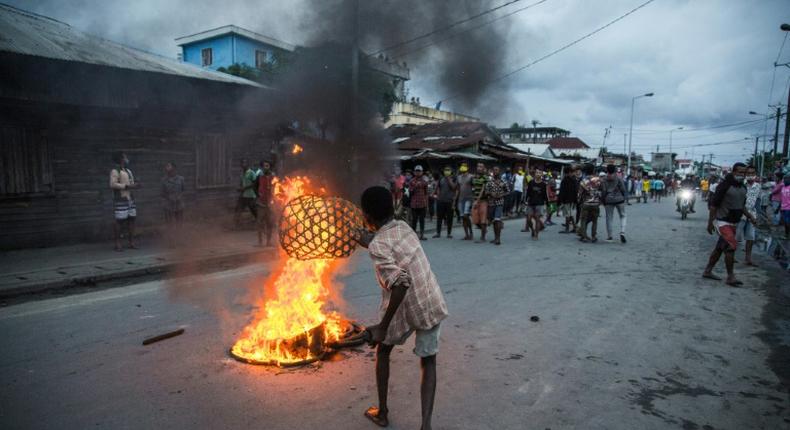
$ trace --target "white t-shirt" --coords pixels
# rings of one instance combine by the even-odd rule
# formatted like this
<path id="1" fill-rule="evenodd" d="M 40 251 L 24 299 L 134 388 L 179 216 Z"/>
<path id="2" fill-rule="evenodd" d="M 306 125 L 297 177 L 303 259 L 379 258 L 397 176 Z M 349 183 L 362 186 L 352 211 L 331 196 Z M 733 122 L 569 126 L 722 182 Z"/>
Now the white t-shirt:
<path id="1" fill-rule="evenodd" d="M 523 192 L 524 186 L 524 176 L 519 174 L 515 174 L 514 177 L 514 191 L 519 192 Z"/>

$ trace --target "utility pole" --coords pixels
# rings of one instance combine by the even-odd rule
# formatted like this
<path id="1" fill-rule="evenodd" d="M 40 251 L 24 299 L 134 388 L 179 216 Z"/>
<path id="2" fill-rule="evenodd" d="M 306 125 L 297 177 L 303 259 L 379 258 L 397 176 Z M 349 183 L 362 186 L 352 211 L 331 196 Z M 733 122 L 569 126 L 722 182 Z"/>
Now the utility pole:
<path id="1" fill-rule="evenodd" d="M 710 171 L 712 167 L 712 160 L 715 154 L 711 153 L 707 155 L 709 156 L 708 163 L 708 170 L 710 173 Z"/>
<path id="2" fill-rule="evenodd" d="M 756 168 L 757 164 L 757 157 L 758 151 L 759 137 L 758 135 L 755 139 L 755 143 L 754 152 L 752 163 Z"/>
<path id="3" fill-rule="evenodd" d="M 790 140 L 790 87 L 788 90 L 788 102 L 785 117 L 785 129 L 783 141 L 782 157 L 784 158 L 788 157 L 788 153 Z"/>
<path id="4" fill-rule="evenodd" d="M 625 132 L 623 135 L 624 151 L 624 155 L 628 156 L 627 151 L 627 135 Z M 629 173 L 630 175 L 630 172 Z"/>
<path id="5" fill-rule="evenodd" d="M 775 127 L 774 142 L 773 153 L 775 156 L 778 152 L 778 138 L 779 126 L 781 115 L 781 106 L 777 106 L 776 119 L 776 123 Z"/>
<path id="6" fill-rule="evenodd" d="M 352 135 L 348 137 L 351 139 L 350 170 L 355 177 L 358 169 L 357 149 L 356 147 L 358 135 L 357 127 L 358 125 L 357 117 L 359 89 L 358 81 L 359 75 L 359 0 L 351 0 L 352 23 L 351 58 L 351 75 L 352 97 L 350 109 L 351 131 Z"/>

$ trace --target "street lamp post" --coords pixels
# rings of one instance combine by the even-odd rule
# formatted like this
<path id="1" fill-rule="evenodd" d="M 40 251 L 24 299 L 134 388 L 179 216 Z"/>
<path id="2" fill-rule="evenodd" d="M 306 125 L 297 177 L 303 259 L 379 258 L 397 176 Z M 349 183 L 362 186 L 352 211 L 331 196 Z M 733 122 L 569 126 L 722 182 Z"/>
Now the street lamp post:
<path id="1" fill-rule="evenodd" d="M 628 151 L 627 158 L 627 173 L 631 175 L 631 164 L 632 142 L 633 123 L 634 115 L 634 110 L 635 100 L 639 98 L 646 97 L 651 97 L 655 94 L 653 92 L 633 97 L 632 100 L 630 116 L 629 137 Z"/>
<path id="2" fill-rule="evenodd" d="M 685 129 L 682 126 L 677 128 L 670 130 L 669 137 L 669 149 L 670 159 L 671 169 L 674 174 L 674 159 L 672 149 L 672 133 L 675 131 Z"/>

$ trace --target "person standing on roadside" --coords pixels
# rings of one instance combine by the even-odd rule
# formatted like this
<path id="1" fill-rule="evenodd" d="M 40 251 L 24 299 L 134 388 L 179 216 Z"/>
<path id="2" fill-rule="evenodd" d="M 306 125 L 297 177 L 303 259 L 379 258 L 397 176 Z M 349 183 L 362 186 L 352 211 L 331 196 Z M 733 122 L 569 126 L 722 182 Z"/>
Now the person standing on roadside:
<path id="1" fill-rule="evenodd" d="M 487 230 L 488 218 L 488 202 L 485 193 L 485 186 L 490 179 L 486 171 L 486 166 L 482 163 L 478 163 L 476 167 L 477 173 L 472 180 L 472 187 L 475 200 L 472 206 L 472 214 L 471 219 L 472 223 L 478 227 L 481 231 L 480 243 L 485 243 Z"/>
<path id="2" fill-rule="evenodd" d="M 574 166 L 569 173 L 564 176 L 560 184 L 560 189 L 558 197 L 558 203 L 565 219 L 564 226 L 565 230 L 559 233 L 567 234 L 576 230 L 576 226 L 574 220 L 579 189 L 579 183 L 577 175 L 580 171 L 578 166 Z"/>
<path id="3" fill-rule="evenodd" d="M 710 235 L 717 231 L 719 236 L 716 246 L 710 255 L 708 263 L 702 275 L 704 279 L 721 280 L 721 278 L 713 274 L 713 269 L 723 253 L 724 254 L 727 274 L 726 285 L 737 287 L 744 284 L 735 278 L 734 271 L 735 252 L 737 248 L 736 228 L 744 214 L 751 222 L 756 223 L 749 212 L 745 211 L 746 196 L 747 192 L 744 183 L 746 166 L 742 163 L 734 163 L 732 172 L 726 176 L 723 182 L 718 185 L 709 203 L 709 214 L 707 230 Z"/>
<path id="4" fill-rule="evenodd" d="M 261 172 L 256 181 L 257 191 L 256 189 L 257 228 L 258 246 L 263 247 L 263 238 L 265 235 L 266 241 L 266 247 L 271 246 L 271 241 L 274 228 L 273 223 L 272 210 L 274 203 L 273 199 L 274 189 L 273 178 L 274 180 L 274 174 L 268 161 L 261 161 Z"/>
<path id="5" fill-rule="evenodd" d="M 414 167 L 414 176 L 409 183 L 409 188 L 411 215 L 411 227 L 416 232 L 419 223 L 419 240 L 427 240 L 424 235 L 426 214 L 429 201 L 428 197 L 428 181 L 423 174 L 423 168 L 420 164 Z"/>
<path id="6" fill-rule="evenodd" d="M 626 222 L 625 202 L 627 195 L 626 187 L 622 179 L 616 175 L 616 169 L 614 165 L 608 165 L 606 169 L 607 174 L 601 185 L 601 201 L 604 205 L 605 210 L 607 237 L 608 242 L 613 242 L 612 231 L 612 227 L 614 211 L 616 208 L 620 221 L 620 240 L 623 244 L 627 242 L 625 234 Z"/>
<path id="7" fill-rule="evenodd" d="M 536 171 L 533 180 L 526 186 L 527 215 L 525 228 L 521 232 L 531 231 L 532 240 L 538 240 L 540 231 L 544 229 L 542 219 L 545 212 L 546 205 L 548 202 L 547 185 L 543 180 L 543 173 L 540 171 Z"/>
<path id="8" fill-rule="evenodd" d="M 241 216 L 245 209 L 249 210 L 253 216 L 257 221 L 257 209 L 255 203 L 256 195 L 255 188 L 255 182 L 256 176 L 255 171 L 251 169 L 246 159 L 242 159 L 240 162 L 241 175 L 238 189 L 239 195 L 234 215 L 234 225 L 237 229 L 240 228 Z"/>
<path id="9" fill-rule="evenodd" d="M 170 247 L 174 247 L 180 232 L 183 220 L 183 214 L 184 208 L 183 195 L 185 190 L 183 177 L 177 174 L 175 163 L 171 161 L 165 164 L 165 175 L 161 182 L 161 195 L 163 202 L 165 220 L 167 227 L 166 236 Z"/>
<path id="10" fill-rule="evenodd" d="M 464 230 L 464 236 L 463 240 L 473 240 L 473 229 L 471 219 L 471 213 L 472 207 L 475 197 L 472 183 L 474 176 L 469 170 L 467 163 L 462 163 L 459 168 L 459 174 L 457 177 L 457 198 L 458 211 L 461 216 L 462 225 Z"/>
<path id="11" fill-rule="evenodd" d="M 115 244 L 115 251 L 122 251 L 121 240 L 121 231 L 124 226 L 127 228 L 128 236 L 128 247 L 131 249 L 137 249 L 134 239 L 136 212 L 136 207 L 133 196 L 132 191 L 140 186 L 135 180 L 133 173 L 128 167 L 129 160 L 126 154 L 122 152 L 114 152 L 112 158 L 115 166 L 110 173 L 110 187 L 113 193 L 113 205 L 115 222 L 113 225 Z"/>
<path id="12" fill-rule="evenodd" d="M 446 223 L 447 233 L 447 238 L 452 238 L 453 210 L 453 202 L 458 189 L 458 184 L 456 180 L 453 176 L 451 167 L 448 166 L 443 168 L 443 176 L 437 182 L 436 190 L 437 220 L 436 234 L 432 237 L 437 238 L 441 237 L 442 227 L 443 222 Z"/>

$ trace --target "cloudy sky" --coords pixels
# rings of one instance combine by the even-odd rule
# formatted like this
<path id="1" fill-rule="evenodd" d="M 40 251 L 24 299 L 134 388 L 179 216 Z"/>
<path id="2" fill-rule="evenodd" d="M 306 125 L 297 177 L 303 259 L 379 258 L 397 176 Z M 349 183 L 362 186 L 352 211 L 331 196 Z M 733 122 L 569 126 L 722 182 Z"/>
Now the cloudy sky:
<path id="1" fill-rule="evenodd" d="M 499 127 L 538 120 L 545 126 L 565 127 L 594 147 L 602 146 L 605 128 L 613 127 L 606 146 L 623 151 L 623 135 L 628 131 L 631 97 L 651 91 L 656 96 L 637 100 L 633 144 L 636 152 L 666 151 L 669 146 L 669 130 L 684 127 L 673 133 L 673 151 L 699 160 L 701 154 L 715 153 L 714 162 L 730 163 L 747 158 L 753 150 L 755 137 L 767 132 L 772 135 L 774 124 L 747 113 L 752 110 L 766 114 L 769 104 L 787 103 L 790 67 L 773 68 L 773 62 L 790 62 L 790 43 L 779 53 L 788 33 L 778 30 L 781 23 L 790 21 L 790 0 L 656 0 L 602 31 L 557 54 L 486 88 L 481 98 L 473 105 L 451 98 L 443 103 L 443 109 L 463 111 Z M 77 28 L 122 43 L 170 57 L 178 53 L 174 38 L 231 23 L 296 44 L 311 43 L 316 20 L 335 20 L 331 8 L 324 7 L 316 18 L 314 0 L 235 0 L 229 3 L 204 0 L 138 0 L 134 2 L 113 0 L 4 0 L 12 5 L 61 20 Z M 470 40 L 491 37 L 504 54 L 499 62 L 481 65 L 491 80 L 512 72 L 602 26 L 642 4 L 647 0 L 547 0 L 526 10 L 503 17 L 538 0 L 521 0 L 490 14 L 411 45 L 409 49 L 436 42 L 432 47 L 400 58 L 411 66 L 410 95 L 419 96 L 424 105 L 451 97 L 431 59 L 443 55 L 443 44 L 463 45 Z M 511 1 L 434 0 L 443 4 L 442 10 L 458 7 L 447 23 Z M 363 0 L 363 7 L 393 7 L 409 11 L 428 0 Z M 416 25 L 397 37 L 422 35 L 433 28 L 416 18 Z M 466 51 L 466 65 L 480 69 L 479 56 Z M 447 36 L 498 18 L 495 22 L 443 41 Z M 383 46 L 362 46 L 370 53 Z M 397 20 L 409 21 L 407 13 Z"/>

